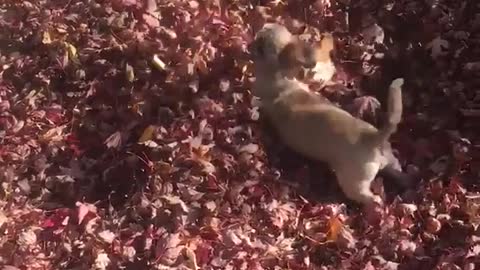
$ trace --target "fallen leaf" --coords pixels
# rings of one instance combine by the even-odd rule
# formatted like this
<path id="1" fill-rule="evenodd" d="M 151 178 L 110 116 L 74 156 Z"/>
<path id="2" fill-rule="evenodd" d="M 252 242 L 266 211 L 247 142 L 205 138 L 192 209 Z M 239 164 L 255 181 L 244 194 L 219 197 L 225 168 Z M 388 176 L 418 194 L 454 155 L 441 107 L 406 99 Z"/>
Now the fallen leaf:
<path id="1" fill-rule="evenodd" d="M 152 59 L 152 63 L 154 66 L 156 68 L 161 71 L 165 70 L 166 66 L 166 64 L 155 54 Z"/>
<path id="2" fill-rule="evenodd" d="M 131 246 L 128 246 L 123 248 L 123 254 L 122 254 L 127 260 L 132 262 L 135 258 L 136 254 L 136 252 L 135 248 Z"/>
<path id="3" fill-rule="evenodd" d="M 337 241 L 339 235 L 341 230 L 342 230 L 344 225 L 342 221 L 337 217 L 339 216 L 334 216 L 328 221 L 328 225 L 329 231 L 328 229 L 327 239 L 330 241 Z"/>
<path id="4" fill-rule="evenodd" d="M 108 230 L 104 230 L 104 231 L 98 233 L 98 235 L 102 241 L 104 241 L 106 243 L 111 244 L 115 238 L 115 234 L 112 232 Z"/>
<path id="5" fill-rule="evenodd" d="M 193 269 L 197 270 L 201 268 L 198 266 L 195 252 L 189 248 L 186 248 L 185 251 L 186 251 L 186 255 L 189 260 L 191 266 L 189 267 L 192 269 Z"/>
<path id="6" fill-rule="evenodd" d="M 362 31 L 362 34 L 367 43 L 379 43 L 379 44 L 383 43 L 385 35 L 383 30 L 378 24 L 374 23 L 373 23 Z"/>
<path id="7" fill-rule="evenodd" d="M 381 105 L 379 101 L 374 97 L 370 96 L 361 96 L 363 97 L 355 98 L 354 103 L 356 114 L 359 118 L 372 117 L 376 117 L 376 114 L 379 109 Z"/>
<path id="8" fill-rule="evenodd" d="M 42 43 L 45 44 L 51 44 L 52 42 L 52 40 L 49 32 L 48 31 L 44 31 L 42 34 Z"/>
<path id="9" fill-rule="evenodd" d="M 22 250 L 24 250 L 28 248 L 28 247 L 36 244 L 37 242 L 37 238 L 36 233 L 31 229 L 27 229 L 29 230 L 24 231 L 19 234 L 16 242 Z"/>
<path id="10" fill-rule="evenodd" d="M 157 28 L 160 26 L 160 22 L 161 16 L 159 11 L 158 13 L 158 10 L 157 5 L 155 0 L 146 0 L 146 12 L 147 13 L 143 14 L 143 18 L 147 25 L 151 27 Z"/>
<path id="11" fill-rule="evenodd" d="M 76 204 L 77 208 L 77 214 L 78 224 L 81 224 L 86 215 L 90 213 L 96 213 L 97 209 L 94 205 L 86 203 L 77 202 Z"/>
<path id="12" fill-rule="evenodd" d="M 5 225 L 6 223 L 8 220 L 8 219 L 2 210 L 0 210 L 0 227 L 2 227 L 4 223 Z"/>
<path id="13" fill-rule="evenodd" d="M 64 44 L 67 50 L 69 58 L 73 61 L 77 61 L 78 60 L 77 55 L 77 49 L 71 44 L 67 42 L 64 43 Z"/>
<path id="14" fill-rule="evenodd" d="M 117 131 L 109 136 L 105 141 L 104 144 L 109 148 L 119 148 L 121 145 L 122 141 L 122 137 L 121 132 Z"/>
<path id="15" fill-rule="evenodd" d="M 63 140 L 64 137 L 63 130 L 66 127 L 64 126 L 60 126 L 51 129 L 47 131 L 42 135 L 40 136 L 39 140 L 43 142 L 54 142 Z"/>
<path id="16" fill-rule="evenodd" d="M 126 64 L 125 68 L 126 76 L 127 81 L 132 82 L 134 81 L 135 77 L 133 67 L 127 63 Z"/>
<path id="17" fill-rule="evenodd" d="M 439 58 L 439 57 L 447 54 L 446 50 L 449 48 L 449 43 L 448 41 L 443 39 L 439 36 L 438 36 L 426 45 L 426 48 L 431 50 L 431 55 L 433 59 L 435 59 Z"/>
<path id="18" fill-rule="evenodd" d="M 102 251 L 98 253 L 95 259 L 95 264 L 94 262 L 95 269 L 100 270 L 106 270 L 109 265 L 110 265 L 111 261 L 108 256 L 104 251 Z"/>
<path id="19" fill-rule="evenodd" d="M 133 6 L 137 5 L 137 1 L 139 0 L 121 0 L 121 2 L 123 5 L 128 7 L 129 6 Z"/>
<path id="20" fill-rule="evenodd" d="M 437 218 L 429 217 L 426 221 L 426 228 L 428 232 L 433 234 L 438 233 L 441 229 L 442 225 L 439 220 L 435 219 Z"/>
<path id="21" fill-rule="evenodd" d="M 143 132 L 141 136 L 138 141 L 139 143 L 143 143 L 144 142 L 152 139 L 155 130 L 155 126 L 151 125 L 149 125 Z"/>

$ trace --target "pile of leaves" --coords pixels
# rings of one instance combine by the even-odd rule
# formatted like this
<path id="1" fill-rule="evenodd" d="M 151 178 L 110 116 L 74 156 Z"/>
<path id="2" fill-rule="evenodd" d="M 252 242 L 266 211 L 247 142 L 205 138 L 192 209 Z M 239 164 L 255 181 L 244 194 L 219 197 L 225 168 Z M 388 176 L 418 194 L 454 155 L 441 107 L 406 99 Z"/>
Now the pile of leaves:
<path id="1" fill-rule="evenodd" d="M 478 132 L 480 112 L 480 5 L 474 1 L 426 0 L 369 0 L 267 1 L 229 0 L 186 1 L 170 0 L 3 0 L 0 5 L 0 264 L 6 269 L 472 269 L 480 268 L 480 194 L 480 152 Z M 405 77 L 405 113 L 401 127 L 391 141 L 406 172 L 422 176 L 414 189 L 387 201 L 374 220 L 366 217 L 361 209 L 345 200 L 327 167 L 289 153 L 264 126 L 251 93 L 251 65 L 247 46 L 263 23 L 275 21 L 285 24 L 293 32 L 312 40 L 325 31 L 333 34 L 336 41 L 334 60 L 337 70 L 334 86 L 316 90 L 363 118 L 376 120 L 388 85 L 393 77 Z M 294 185 L 310 184 L 309 194 Z M 380 180 L 376 191 L 383 193 Z"/>

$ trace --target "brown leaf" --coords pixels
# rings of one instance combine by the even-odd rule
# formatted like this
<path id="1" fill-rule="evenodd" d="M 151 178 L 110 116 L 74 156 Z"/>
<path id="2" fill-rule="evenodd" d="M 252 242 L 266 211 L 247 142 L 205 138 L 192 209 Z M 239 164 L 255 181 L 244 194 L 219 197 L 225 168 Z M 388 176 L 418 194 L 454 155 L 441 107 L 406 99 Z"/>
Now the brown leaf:
<path id="1" fill-rule="evenodd" d="M 175 233 L 173 234 L 166 234 L 159 240 L 157 245 L 157 249 L 160 253 L 161 257 L 161 262 L 167 265 L 172 265 L 179 257 L 185 246 L 181 244 L 181 239 L 179 233 Z"/>
<path id="2" fill-rule="evenodd" d="M 151 125 L 149 125 L 143 132 L 141 136 L 138 141 L 139 143 L 143 143 L 144 142 L 152 139 L 155 130 L 155 126 Z"/>
<path id="3" fill-rule="evenodd" d="M 48 142 L 52 142 L 59 141 L 63 140 L 64 135 L 63 134 L 63 130 L 65 127 L 66 126 L 62 126 L 54 128 L 53 128 L 44 133 L 44 134 L 40 136 L 39 140 L 41 141 Z"/>
<path id="4" fill-rule="evenodd" d="M 339 216 L 335 216 L 331 218 L 328 223 L 329 231 L 328 229 L 327 239 L 330 241 L 337 241 L 339 235 L 344 225 L 342 221 L 337 217 Z"/>

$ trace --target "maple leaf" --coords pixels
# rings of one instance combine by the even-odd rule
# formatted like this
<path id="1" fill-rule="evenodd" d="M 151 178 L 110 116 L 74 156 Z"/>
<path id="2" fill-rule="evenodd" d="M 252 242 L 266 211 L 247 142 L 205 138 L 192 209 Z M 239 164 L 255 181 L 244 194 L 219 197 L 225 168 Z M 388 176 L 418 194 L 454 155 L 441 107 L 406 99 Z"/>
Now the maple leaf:
<path id="1" fill-rule="evenodd" d="M 94 265 L 96 270 L 105 270 L 110 265 L 111 261 L 108 255 L 103 251 L 102 251 L 98 253 L 95 259 Z"/>
<path id="2" fill-rule="evenodd" d="M 446 54 L 447 52 L 443 51 L 449 48 L 449 43 L 448 41 L 443 39 L 439 36 L 438 36 L 427 44 L 426 47 L 427 49 L 431 50 L 431 55 L 433 59 L 436 59 Z"/>
<path id="3" fill-rule="evenodd" d="M 22 250 L 26 250 L 27 249 L 31 246 L 35 245 L 37 242 L 37 236 L 35 232 L 31 229 L 29 229 L 19 234 L 16 242 Z"/>
<path id="4" fill-rule="evenodd" d="M 77 202 L 76 204 L 77 208 L 77 212 L 78 224 L 82 223 L 83 219 L 85 218 L 87 214 L 92 213 L 96 213 L 97 210 L 95 206 L 94 205 L 85 203 Z"/>
<path id="5" fill-rule="evenodd" d="M 151 140 L 153 137 L 155 129 L 155 126 L 151 125 L 149 125 L 144 131 L 138 141 L 140 143 L 142 143 Z"/>
<path id="6" fill-rule="evenodd" d="M 156 55 L 153 55 L 152 59 L 152 63 L 154 66 L 156 68 L 161 71 L 165 70 L 166 68 L 166 64 L 160 59 L 158 55 L 154 54 Z"/>
<path id="7" fill-rule="evenodd" d="M 7 217 L 1 209 L 0 212 L 0 227 L 4 226 L 2 225 L 5 224 L 8 220 L 8 218 Z"/>
<path id="8" fill-rule="evenodd" d="M 157 245 L 157 249 L 161 258 L 162 263 L 168 265 L 172 265 L 177 259 L 185 248 L 185 246 L 181 244 L 180 233 L 175 233 L 173 234 L 166 234 L 159 240 Z"/>
<path id="9" fill-rule="evenodd" d="M 119 148 L 122 142 L 122 135 L 120 131 L 117 131 L 109 136 L 105 141 L 104 144 L 109 148 Z"/>
<path id="10" fill-rule="evenodd" d="M 126 77 L 127 81 L 132 82 L 134 81 L 135 77 L 134 70 L 132 66 L 127 63 L 126 64 L 125 69 Z"/>
<path id="11" fill-rule="evenodd" d="M 340 233 L 343 228 L 343 222 L 337 217 L 339 216 L 333 216 L 328 222 L 328 229 L 329 227 L 327 238 L 329 241 L 333 241 L 335 242 L 337 240 Z"/>
<path id="12" fill-rule="evenodd" d="M 362 31 L 362 34 L 367 43 L 383 43 L 385 35 L 383 30 L 378 24 L 374 23 L 373 23 Z"/>
<path id="13" fill-rule="evenodd" d="M 147 25 L 153 28 L 156 28 L 160 26 L 160 18 L 161 16 L 159 11 L 158 10 L 157 4 L 155 0 L 146 0 L 145 11 L 145 12 L 142 16 L 144 20 Z"/>
<path id="14" fill-rule="evenodd" d="M 108 230 L 104 230 L 104 231 L 98 233 L 98 235 L 103 242 L 107 243 L 111 244 L 115 238 L 116 237 L 114 233 Z"/>
<path id="15" fill-rule="evenodd" d="M 354 99 L 353 103 L 355 110 L 357 116 L 361 118 L 370 117 L 376 117 L 376 113 L 378 109 L 379 109 L 381 105 L 379 101 L 374 97 L 370 96 L 363 96 Z"/>
<path id="16" fill-rule="evenodd" d="M 139 0 L 121 0 L 121 3 L 125 6 L 133 6 L 137 5 L 137 1 Z"/>

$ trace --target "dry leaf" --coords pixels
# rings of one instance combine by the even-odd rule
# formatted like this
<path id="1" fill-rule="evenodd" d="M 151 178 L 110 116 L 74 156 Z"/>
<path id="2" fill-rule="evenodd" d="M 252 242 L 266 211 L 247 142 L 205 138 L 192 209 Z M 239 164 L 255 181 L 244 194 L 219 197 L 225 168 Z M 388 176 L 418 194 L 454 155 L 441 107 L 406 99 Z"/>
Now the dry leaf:
<path id="1" fill-rule="evenodd" d="M 155 0 L 146 0 L 146 12 L 147 13 L 143 14 L 143 18 L 147 25 L 151 27 L 158 28 L 160 25 L 160 21 L 161 17 L 160 12 L 158 12 L 157 4 Z"/>
<path id="2" fill-rule="evenodd" d="M 16 242 L 22 250 L 24 250 L 31 246 L 36 244 L 37 242 L 37 238 L 36 233 L 31 229 L 29 229 L 19 234 Z"/>
<path id="3" fill-rule="evenodd" d="M 77 202 L 76 204 L 77 208 L 77 214 L 78 224 L 81 224 L 83 220 L 88 213 L 95 213 L 97 212 L 97 208 L 94 205 L 86 203 Z"/>
<path id="4" fill-rule="evenodd" d="M 133 6 L 137 5 L 137 1 L 139 0 L 121 0 L 121 1 L 124 6 Z"/>
<path id="5" fill-rule="evenodd" d="M 126 64 L 125 68 L 126 76 L 127 81 L 132 82 L 134 81 L 135 77 L 133 67 L 127 63 Z"/>
<path id="6" fill-rule="evenodd" d="M 138 141 L 140 143 L 142 143 L 150 140 L 154 137 L 153 136 L 155 130 L 155 126 L 151 125 L 149 125 L 143 132 L 141 136 Z"/>
<path id="7" fill-rule="evenodd" d="M 344 226 L 342 221 L 337 217 L 339 216 L 335 216 L 330 219 L 328 223 L 329 227 L 327 238 L 328 241 L 337 241 L 339 235 Z"/>
<path id="8" fill-rule="evenodd" d="M 106 270 L 108 266 L 109 266 L 111 262 L 107 254 L 102 251 L 101 252 L 97 254 L 95 261 L 95 269 L 100 270 Z"/>
<path id="9" fill-rule="evenodd" d="M 122 143 L 121 132 L 118 131 L 112 134 L 105 140 L 104 144 L 109 148 L 118 148 L 121 144 Z"/>
<path id="10" fill-rule="evenodd" d="M 49 130 L 42 135 L 40 136 L 39 140 L 43 142 L 54 142 L 63 140 L 63 129 L 66 127 L 64 126 L 58 126 L 60 127 L 53 128 Z"/>
<path id="11" fill-rule="evenodd" d="M 0 227 L 2 227 L 4 223 L 5 225 L 6 223 L 8 220 L 8 219 L 2 210 L 0 210 Z"/>
<path id="12" fill-rule="evenodd" d="M 98 235 L 102 241 L 104 241 L 106 243 L 111 244 L 115 238 L 116 237 L 114 233 L 109 230 L 105 230 L 103 231 L 98 233 Z"/>
<path id="13" fill-rule="evenodd" d="M 156 68 L 161 71 L 165 70 L 166 66 L 166 64 L 155 54 L 152 59 L 152 63 L 154 66 Z"/>
<path id="14" fill-rule="evenodd" d="M 447 52 L 443 50 L 447 50 L 449 47 L 449 43 L 448 41 L 443 39 L 439 36 L 438 36 L 426 45 L 426 48 L 431 50 L 431 55 L 433 59 L 437 59 L 437 58 L 446 54 L 447 54 Z"/>
<path id="15" fill-rule="evenodd" d="M 74 61 L 76 61 L 78 59 L 77 56 L 77 49 L 71 44 L 67 42 L 64 42 L 64 44 L 67 50 L 69 58 Z"/>
<path id="16" fill-rule="evenodd" d="M 52 43 L 52 40 L 49 32 L 48 31 L 44 31 L 46 32 L 43 32 L 42 37 L 42 43 L 44 44 L 48 44 Z"/>
<path id="17" fill-rule="evenodd" d="M 193 269 L 197 270 L 201 268 L 198 266 L 195 252 L 191 249 L 187 247 L 188 248 L 185 248 L 186 255 L 189 260 L 190 264 L 190 268 Z"/>
<path id="18" fill-rule="evenodd" d="M 123 248 L 123 252 L 122 256 L 127 259 L 127 260 L 132 262 L 135 258 L 136 254 L 136 252 L 135 248 L 131 246 L 128 246 Z"/>
<path id="19" fill-rule="evenodd" d="M 367 43 L 383 43 L 385 35 L 383 30 L 378 24 L 374 23 L 375 24 L 372 24 L 363 30 L 362 34 Z"/>

